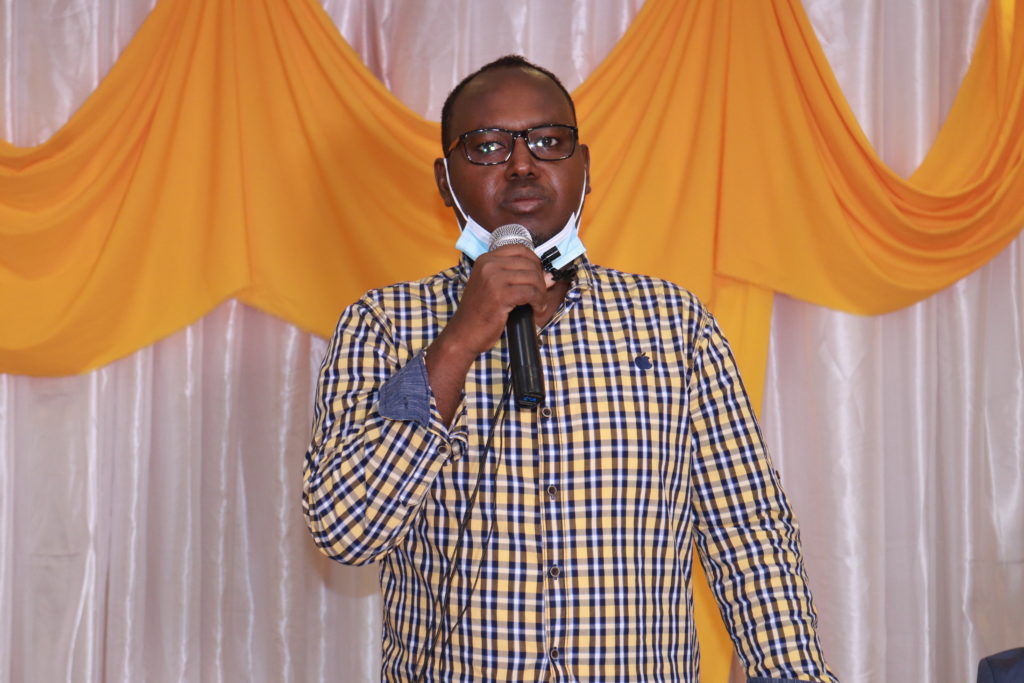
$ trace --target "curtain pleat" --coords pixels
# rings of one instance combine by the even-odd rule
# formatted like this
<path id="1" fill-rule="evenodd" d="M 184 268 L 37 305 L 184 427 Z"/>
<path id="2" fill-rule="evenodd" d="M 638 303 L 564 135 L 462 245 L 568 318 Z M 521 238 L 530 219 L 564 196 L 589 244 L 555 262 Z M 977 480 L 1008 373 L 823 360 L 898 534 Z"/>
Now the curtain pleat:
<path id="1" fill-rule="evenodd" d="M 0 315 L 19 323 L 0 329 L 0 367 L 12 372 L 53 376 L 93 368 L 163 337 L 232 295 L 311 331 L 328 334 L 338 309 L 366 289 L 444 266 L 449 259 L 453 225 L 424 169 L 438 153 L 437 128 L 386 91 L 313 0 L 260 0 L 249 2 L 160 2 L 96 91 L 54 136 L 35 148 L 0 147 Z M 1018 233 L 1024 214 L 1024 12 L 1012 12 L 1014 3 L 992 3 L 959 96 L 930 154 L 909 181 L 898 177 L 875 153 L 846 103 L 800 4 L 794 0 L 709 3 L 648 0 L 610 54 L 576 90 L 584 137 L 594 152 L 587 238 L 596 261 L 613 259 L 622 267 L 680 280 L 711 302 L 728 329 L 766 319 L 766 311 L 716 306 L 716 276 L 858 313 L 894 310 L 943 288 L 988 261 Z M 747 374 L 761 376 L 762 366 L 744 360 L 763 356 L 763 334 L 736 349 Z M 323 253 L 346 255 L 341 268 L 321 268 Z M 643 241 L 623 226 L 644 225 Z"/>
<path id="2" fill-rule="evenodd" d="M 978 658 L 1024 644 L 1024 612 L 1009 606 L 1024 602 L 1023 539 L 1024 522 L 1024 239 L 1019 237 L 987 266 L 921 303 L 883 316 L 864 317 L 822 308 L 779 295 L 775 303 L 762 424 L 789 495 L 801 519 L 807 566 L 819 608 L 824 648 L 844 681 L 974 681 Z M 860 3 L 807 2 L 808 13 L 851 106 L 880 156 L 903 175 L 911 175 L 929 150 L 954 101 L 988 2 L 898 3 L 870 0 Z"/>

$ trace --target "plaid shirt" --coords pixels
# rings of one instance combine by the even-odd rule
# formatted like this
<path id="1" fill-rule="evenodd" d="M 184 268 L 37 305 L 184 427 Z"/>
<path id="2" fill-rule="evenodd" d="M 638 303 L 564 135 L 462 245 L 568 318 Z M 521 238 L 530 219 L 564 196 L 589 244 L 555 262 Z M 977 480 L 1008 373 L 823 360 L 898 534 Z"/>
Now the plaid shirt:
<path id="1" fill-rule="evenodd" d="M 594 266 L 584 259 L 562 307 L 540 333 L 547 397 L 542 410 L 508 409 L 498 417 L 490 450 L 483 451 L 506 382 L 508 358 L 504 340 L 473 363 L 451 426 L 443 425 L 430 391 L 422 353 L 454 313 L 470 269 L 468 260 L 431 278 L 371 291 L 343 313 L 322 365 L 311 444 L 305 463 L 303 507 L 316 544 L 328 555 L 349 565 L 379 561 L 384 606 L 383 679 L 413 681 L 420 669 L 430 681 L 698 681 L 699 654 L 692 616 L 691 567 L 694 541 L 740 655 L 752 676 L 832 681 L 815 635 L 816 619 L 804 573 L 796 524 L 766 451 L 729 348 L 712 317 L 693 295 L 667 282 Z M 479 494 L 460 534 L 461 522 L 481 473 Z"/>

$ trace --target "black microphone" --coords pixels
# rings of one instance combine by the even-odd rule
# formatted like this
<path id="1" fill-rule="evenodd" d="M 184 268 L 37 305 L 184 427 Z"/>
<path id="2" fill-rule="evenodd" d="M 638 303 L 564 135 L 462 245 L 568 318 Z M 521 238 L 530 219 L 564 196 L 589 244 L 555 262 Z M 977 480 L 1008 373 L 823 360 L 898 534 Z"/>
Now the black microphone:
<path id="1" fill-rule="evenodd" d="M 528 303 L 514 307 L 509 315 L 506 326 L 511 366 L 512 383 L 517 405 L 521 408 L 535 408 L 543 402 L 545 394 L 532 307 Z M 524 226 L 517 224 L 506 224 L 495 229 L 491 234 L 489 251 L 511 244 L 520 244 L 532 249 L 533 241 L 530 233 Z"/>

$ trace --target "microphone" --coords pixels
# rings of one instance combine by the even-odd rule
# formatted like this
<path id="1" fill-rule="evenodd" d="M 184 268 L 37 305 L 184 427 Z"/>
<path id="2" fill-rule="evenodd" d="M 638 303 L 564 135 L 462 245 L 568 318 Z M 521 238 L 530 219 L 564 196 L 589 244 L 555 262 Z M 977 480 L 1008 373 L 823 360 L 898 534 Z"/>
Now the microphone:
<path id="1" fill-rule="evenodd" d="M 532 307 L 527 304 L 517 306 L 510 312 L 506 326 L 511 366 L 512 381 L 517 407 L 534 409 L 543 402 L 545 394 Z M 524 226 L 517 224 L 506 224 L 495 229 L 491 234 L 489 251 L 511 244 L 519 244 L 533 249 L 533 238 Z"/>

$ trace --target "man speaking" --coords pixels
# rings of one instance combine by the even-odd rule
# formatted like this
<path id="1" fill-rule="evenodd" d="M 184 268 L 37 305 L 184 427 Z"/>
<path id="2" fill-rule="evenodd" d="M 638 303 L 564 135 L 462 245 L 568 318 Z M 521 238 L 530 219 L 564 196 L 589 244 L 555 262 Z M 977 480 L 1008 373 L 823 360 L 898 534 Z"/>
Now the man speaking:
<path id="1" fill-rule="evenodd" d="M 322 366 L 312 436 L 305 463 L 303 505 L 314 540 L 326 554 L 346 564 L 380 563 L 384 610 L 382 679 L 396 681 L 698 681 L 699 657 L 692 616 L 691 551 L 694 541 L 737 649 L 752 679 L 832 681 L 815 633 L 816 618 L 801 559 L 798 529 L 766 451 L 732 356 L 713 318 L 694 296 L 672 283 L 604 268 L 588 261 L 578 231 L 589 182 L 589 149 L 579 142 L 573 100 L 553 74 L 514 56 L 481 67 L 453 89 L 442 110 L 442 151 L 433 169 L 440 194 L 460 222 L 459 264 L 434 276 L 369 292 L 343 312 Z"/>

